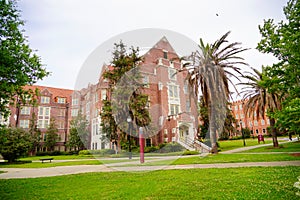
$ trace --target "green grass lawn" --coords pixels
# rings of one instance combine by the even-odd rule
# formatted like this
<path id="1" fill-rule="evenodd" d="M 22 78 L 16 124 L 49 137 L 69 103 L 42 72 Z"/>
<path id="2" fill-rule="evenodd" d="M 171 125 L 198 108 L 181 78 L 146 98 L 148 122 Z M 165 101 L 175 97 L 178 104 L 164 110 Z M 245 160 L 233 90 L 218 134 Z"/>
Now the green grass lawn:
<path id="1" fill-rule="evenodd" d="M 79 165 L 98 165 L 103 163 L 98 160 L 82 160 L 78 161 L 74 161 L 58 162 L 47 162 L 47 161 L 43 163 L 39 162 L 26 163 L 22 164 L 10 164 L 2 163 L 0 164 L 0 168 L 43 168 L 60 166 L 64 166 Z"/>
<path id="2" fill-rule="evenodd" d="M 205 157 L 199 157 L 201 156 L 193 157 L 186 157 L 188 158 L 183 157 L 177 160 L 172 163 L 173 165 L 186 164 L 200 164 L 221 163 L 228 163 L 249 162 L 262 162 L 281 161 L 285 161 L 300 160 L 300 157 L 294 156 L 290 154 L 284 153 L 286 154 L 227 154 L 209 155 Z"/>
<path id="3" fill-rule="evenodd" d="M 300 152 L 300 141 L 295 141 L 297 142 L 291 142 L 283 144 L 280 145 L 280 148 L 274 148 L 273 146 L 263 147 L 258 148 L 250 150 L 244 151 L 245 152 L 276 152 Z"/>
<path id="4" fill-rule="evenodd" d="M 38 160 L 42 158 L 54 158 L 56 160 L 65 160 L 82 159 L 88 159 L 95 158 L 91 155 L 59 155 L 55 156 L 31 156 L 19 159 L 22 160 L 31 160 L 33 161 Z"/>
<path id="5" fill-rule="evenodd" d="M 143 164 L 128 164 L 125 166 L 136 166 L 140 165 L 144 166 L 173 165 L 178 165 L 199 164 L 204 164 L 225 163 L 229 163 L 250 162 L 261 162 L 282 161 L 291 161 L 300 160 L 300 156 L 295 156 L 291 154 L 285 153 L 281 153 L 283 154 L 227 154 L 209 155 L 204 157 L 196 156 L 190 157 L 186 157 L 184 156 L 177 159 L 172 160 L 147 162 L 147 161 Z"/>
<path id="6" fill-rule="evenodd" d="M 99 199 L 273 199 L 300 199 L 295 193 L 299 190 L 292 185 L 298 180 L 297 178 L 300 174 L 300 167 L 250 167 L 248 168 L 212 169 L 197 169 L 177 170 L 157 171 L 134 173 L 119 172 L 103 173 L 91 173 L 53 177 L 26 179 L 18 179 L 0 180 L 0 189 L 1 199 L 29 199 L 33 200 L 38 199 L 73 199 L 88 200 Z"/>
<path id="7" fill-rule="evenodd" d="M 219 150 L 224 151 L 230 150 L 238 148 L 240 148 L 244 147 L 243 144 L 243 140 L 228 140 L 224 141 L 219 141 Z M 246 146 L 252 146 L 263 144 L 265 144 L 263 143 L 258 144 L 258 143 L 257 139 L 247 139 L 245 140 Z M 265 143 L 266 144 L 272 143 L 272 141 L 270 140 L 265 140 Z"/>
<path id="8" fill-rule="evenodd" d="M 244 147 L 243 144 L 243 140 L 239 139 L 241 140 L 231 140 L 219 141 L 219 146 L 220 144 L 219 150 L 224 151 L 230 150 L 238 148 Z M 260 145 L 264 144 L 264 143 L 261 142 L 259 145 L 257 138 L 254 139 L 250 138 L 245 140 L 246 146 L 251 146 Z M 270 138 L 265 138 L 265 143 L 266 144 L 270 144 L 272 143 L 272 139 Z M 278 137 L 278 141 L 281 142 L 284 137 Z"/>

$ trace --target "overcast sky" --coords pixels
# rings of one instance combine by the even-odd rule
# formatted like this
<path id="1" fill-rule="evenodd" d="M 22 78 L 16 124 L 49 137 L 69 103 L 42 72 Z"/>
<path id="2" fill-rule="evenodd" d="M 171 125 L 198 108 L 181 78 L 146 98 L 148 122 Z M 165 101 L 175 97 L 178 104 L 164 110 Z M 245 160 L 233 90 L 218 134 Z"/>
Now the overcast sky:
<path id="1" fill-rule="evenodd" d="M 198 43 L 200 37 L 206 42 L 212 42 L 219 38 L 228 31 L 232 31 L 229 37 L 229 42 L 242 42 L 243 47 L 252 49 L 242 55 L 252 67 L 259 68 L 263 65 L 270 64 L 275 61 L 272 56 L 259 53 L 255 48 L 260 39 L 258 25 L 263 23 L 264 19 L 272 18 L 277 22 L 284 19 L 283 8 L 288 0 L 191 0 L 104 0 L 20 0 L 19 7 L 22 12 L 22 17 L 26 22 L 25 28 L 26 34 L 29 38 L 30 47 L 37 50 L 37 54 L 41 57 L 42 63 L 53 74 L 37 84 L 47 86 L 74 89 L 78 73 L 88 57 L 96 48 L 115 36 L 128 31 L 145 28 L 167 29 L 181 34 Z"/>

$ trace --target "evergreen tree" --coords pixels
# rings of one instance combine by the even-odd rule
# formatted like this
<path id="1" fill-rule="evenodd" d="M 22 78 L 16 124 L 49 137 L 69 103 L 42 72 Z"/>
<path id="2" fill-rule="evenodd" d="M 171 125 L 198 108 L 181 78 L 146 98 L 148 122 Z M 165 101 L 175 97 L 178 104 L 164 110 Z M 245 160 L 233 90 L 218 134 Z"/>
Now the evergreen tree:
<path id="1" fill-rule="evenodd" d="M 86 148 L 87 148 L 88 143 L 88 139 L 89 133 L 87 127 L 88 129 L 88 122 L 82 114 L 83 113 L 79 112 L 77 117 L 70 122 L 70 135 L 68 143 L 68 145 L 71 149 L 78 150 L 82 150 Z"/>
<path id="2" fill-rule="evenodd" d="M 46 136 L 45 146 L 47 147 L 47 151 L 54 151 L 54 148 L 59 139 L 60 139 L 58 133 L 57 135 L 58 131 L 54 118 L 51 118 L 50 121 L 49 128 L 48 126 L 46 133 L 45 132 Z"/>

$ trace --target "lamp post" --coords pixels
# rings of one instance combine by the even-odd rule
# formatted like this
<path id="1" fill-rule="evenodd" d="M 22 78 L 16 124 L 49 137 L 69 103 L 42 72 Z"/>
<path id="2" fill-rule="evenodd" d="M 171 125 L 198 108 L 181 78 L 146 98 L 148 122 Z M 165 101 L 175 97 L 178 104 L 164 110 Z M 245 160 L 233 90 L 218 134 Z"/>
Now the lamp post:
<path id="1" fill-rule="evenodd" d="M 243 140 L 243 145 L 246 146 L 245 140 L 244 133 L 242 129 L 242 120 L 240 120 L 241 131 Z"/>
<path id="2" fill-rule="evenodd" d="M 129 148 L 129 159 L 132 159 L 131 144 L 131 138 L 132 124 L 132 120 L 130 116 L 129 115 L 127 119 L 128 125 L 128 134 Z"/>

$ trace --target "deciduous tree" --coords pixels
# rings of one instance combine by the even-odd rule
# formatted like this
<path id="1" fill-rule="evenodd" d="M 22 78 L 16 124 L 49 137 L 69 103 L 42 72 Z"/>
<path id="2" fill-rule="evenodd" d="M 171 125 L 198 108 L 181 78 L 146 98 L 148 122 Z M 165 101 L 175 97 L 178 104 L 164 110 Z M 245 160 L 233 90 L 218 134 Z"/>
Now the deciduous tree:
<path id="1" fill-rule="evenodd" d="M 26 85 L 31 85 L 42 79 L 49 74 L 42 66 L 40 59 L 29 46 L 22 27 L 24 25 L 24 21 L 20 19 L 20 14 L 17 8 L 17 4 L 15 0 L 0 0 L 0 71 L 0 115 L 9 116 L 8 104 L 16 102 L 14 98 L 16 95 L 23 100 L 24 94 L 28 93 L 22 87 Z"/>

